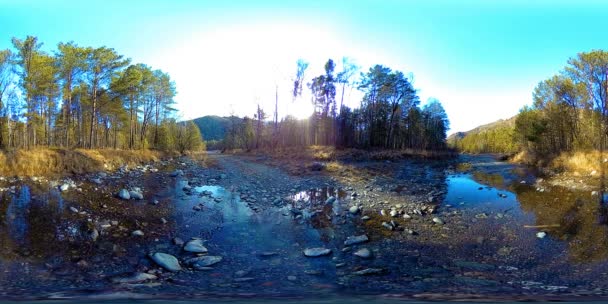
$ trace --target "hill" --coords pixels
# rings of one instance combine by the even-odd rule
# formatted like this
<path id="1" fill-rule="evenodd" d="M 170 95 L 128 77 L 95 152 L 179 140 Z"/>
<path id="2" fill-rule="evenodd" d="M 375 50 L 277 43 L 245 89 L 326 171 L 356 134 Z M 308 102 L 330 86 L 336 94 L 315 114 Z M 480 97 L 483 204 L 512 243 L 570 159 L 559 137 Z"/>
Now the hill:
<path id="1" fill-rule="evenodd" d="M 518 148 L 513 137 L 515 123 L 517 116 L 507 119 L 503 119 L 487 124 L 479 126 L 471 130 L 464 132 L 458 132 L 451 135 L 447 138 L 447 142 L 450 147 L 455 148 L 462 152 L 473 153 L 512 153 L 517 152 Z"/>
<path id="2" fill-rule="evenodd" d="M 205 141 L 217 141 L 222 140 L 225 136 L 226 131 L 229 123 L 229 118 L 225 117 L 215 116 L 204 116 L 192 120 L 198 127 Z"/>

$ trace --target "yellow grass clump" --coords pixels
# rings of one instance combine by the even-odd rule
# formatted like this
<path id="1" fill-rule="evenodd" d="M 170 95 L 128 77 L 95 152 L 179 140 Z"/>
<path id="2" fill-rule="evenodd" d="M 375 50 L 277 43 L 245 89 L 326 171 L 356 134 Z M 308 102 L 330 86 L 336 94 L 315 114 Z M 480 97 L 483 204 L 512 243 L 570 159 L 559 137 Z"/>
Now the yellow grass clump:
<path id="1" fill-rule="evenodd" d="M 0 174 L 6 176 L 42 176 L 72 174 L 79 174 L 107 170 L 114 170 L 123 165 L 133 166 L 158 160 L 162 157 L 160 152 L 148 150 L 125 150 L 103 149 L 96 150 L 47 148 L 37 148 L 29 150 L 16 150 L 0 152 Z"/>
<path id="2" fill-rule="evenodd" d="M 583 175 L 599 175 L 601 165 L 603 165 L 606 170 L 608 162 L 604 160 L 608 159 L 608 151 L 601 154 L 597 151 L 582 151 L 578 152 L 562 153 L 551 161 L 550 168 L 571 173 Z M 595 174 L 591 174 L 594 172 L 595 170 Z"/>

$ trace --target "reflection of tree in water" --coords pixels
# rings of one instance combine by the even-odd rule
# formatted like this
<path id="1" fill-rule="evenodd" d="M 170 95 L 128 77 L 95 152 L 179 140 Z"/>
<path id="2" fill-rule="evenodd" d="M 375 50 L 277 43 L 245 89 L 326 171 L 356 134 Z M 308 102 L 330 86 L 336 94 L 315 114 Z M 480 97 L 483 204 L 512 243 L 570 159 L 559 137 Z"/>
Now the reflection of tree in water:
<path id="1" fill-rule="evenodd" d="M 505 180 L 502 174 L 496 173 L 488 173 L 481 171 L 475 171 L 472 175 L 473 179 L 477 182 L 481 184 L 488 185 L 498 189 L 505 190 L 507 186 L 505 183 Z"/>
<path id="2" fill-rule="evenodd" d="M 7 192 L 3 193 L 0 200 L 2 217 L 1 223 L 2 227 L 0 234 L 0 242 L 1 246 L 0 253 L 4 258 L 10 257 L 15 258 L 17 254 L 25 254 L 34 258 L 43 257 L 56 253 L 64 249 L 57 241 L 57 228 L 60 222 L 60 214 L 61 210 L 56 207 L 61 203 L 61 199 L 51 193 L 34 199 L 31 196 L 29 187 L 23 186 L 14 193 Z"/>
<path id="3" fill-rule="evenodd" d="M 534 213 L 536 220 L 536 225 L 560 225 L 555 227 L 541 229 L 548 231 L 551 236 L 566 242 L 568 246 L 570 259 L 579 263 L 603 260 L 608 258 L 608 227 L 605 220 L 607 212 L 606 206 L 599 205 L 597 198 L 588 193 L 569 191 L 563 188 L 556 187 L 544 192 L 539 192 L 532 188 L 520 186 L 516 187 L 517 197 L 524 211 Z"/>

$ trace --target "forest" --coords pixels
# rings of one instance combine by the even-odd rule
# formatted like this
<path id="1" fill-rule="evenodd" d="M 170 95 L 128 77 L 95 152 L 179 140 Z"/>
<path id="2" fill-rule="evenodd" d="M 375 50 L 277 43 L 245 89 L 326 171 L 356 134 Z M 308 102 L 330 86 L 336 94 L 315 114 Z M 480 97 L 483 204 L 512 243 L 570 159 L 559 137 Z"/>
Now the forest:
<path id="1" fill-rule="evenodd" d="M 53 53 L 44 52 L 38 37 L 28 36 L 24 39 L 12 38 L 13 49 L 0 50 L 0 149 L 29 149 L 37 147 L 139 149 L 176 150 L 181 152 L 200 149 L 204 146 L 199 131 L 194 123 L 181 123 L 176 120 L 173 106 L 176 93 L 175 84 L 167 73 L 141 63 L 135 64 L 109 47 L 82 47 L 73 42 L 59 43 Z"/>
<path id="2" fill-rule="evenodd" d="M 556 75 L 540 82 L 533 91 L 533 103 L 521 109 L 513 124 L 480 132 L 473 132 L 453 142 L 453 146 L 464 152 L 497 152 L 510 153 L 516 151 L 525 151 L 539 159 L 553 157 L 565 152 L 604 150 L 608 129 L 608 52 L 601 50 L 580 53 L 569 59 L 565 68 Z"/>
<path id="3" fill-rule="evenodd" d="M 446 150 L 446 133 L 449 128 L 449 121 L 446 113 L 439 100 L 431 99 L 422 107 L 417 92 L 412 83 L 412 76 L 408 77 L 403 73 L 382 65 L 375 65 L 365 72 L 357 73 L 360 69 L 347 58 L 343 58 L 341 71 L 336 71 L 336 64 L 331 58 L 324 64 L 324 73 L 313 77 L 307 81 L 306 74 L 308 63 L 298 59 L 292 80 L 293 86 L 289 102 L 309 102 L 303 100 L 303 90 L 307 89 L 310 93 L 310 101 L 314 107 L 312 115 L 307 119 L 300 120 L 288 115 L 279 121 L 278 104 L 278 93 L 275 102 L 275 107 L 271 121 L 267 123 L 268 113 L 258 105 L 257 110 L 252 116 L 239 119 L 233 116 L 227 119 L 226 134 L 224 140 L 214 147 L 225 149 L 250 149 L 285 147 L 297 147 L 315 145 L 334 146 L 338 148 L 384 149 Z M 358 89 L 364 94 L 358 106 L 352 108 L 345 105 L 345 92 L 352 89 Z"/>
<path id="4" fill-rule="evenodd" d="M 109 47 L 81 47 L 73 42 L 59 43 L 55 52 L 49 53 L 42 50 L 42 44 L 37 37 L 29 36 L 24 39 L 12 38 L 13 49 L 0 51 L 0 149 L 30 149 L 34 147 L 141 149 L 172 150 L 182 151 L 200 149 L 203 144 L 199 129 L 193 121 L 178 123 L 174 107 L 175 84 L 167 73 L 141 63 L 135 64 Z M 324 64 L 324 74 L 306 79 L 308 63 L 298 59 L 293 77 L 290 100 L 280 102 L 311 102 L 315 110 L 308 119 L 300 120 L 278 113 L 278 94 L 272 118 L 258 105 L 257 111 L 250 117 L 227 119 L 223 140 L 211 144 L 224 149 L 247 149 L 322 145 L 343 148 L 363 148 L 433 150 L 446 150 L 446 133 L 449 128 L 448 118 L 440 102 L 432 98 L 422 107 L 411 77 L 383 65 L 375 65 L 365 72 L 359 72 L 360 68 L 347 59 L 343 59 L 341 71 L 336 71 L 336 63 L 330 59 Z M 358 107 L 350 108 L 344 104 L 345 92 L 353 89 L 360 90 L 364 95 Z M 311 101 L 303 100 L 303 90 L 310 90 Z"/>

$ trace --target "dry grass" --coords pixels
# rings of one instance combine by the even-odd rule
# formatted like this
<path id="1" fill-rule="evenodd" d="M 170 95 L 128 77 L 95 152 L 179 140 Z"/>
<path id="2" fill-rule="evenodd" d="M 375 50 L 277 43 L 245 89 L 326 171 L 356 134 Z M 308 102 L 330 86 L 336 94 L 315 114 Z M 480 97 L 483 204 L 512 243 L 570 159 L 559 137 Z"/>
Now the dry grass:
<path id="1" fill-rule="evenodd" d="M 565 152 L 553 157 L 542 157 L 529 152 L 530 151 L 523 151 L 512 157 L 510 161 L 517 163 L 525 164 L 547 169 L 548 169 L 554 172 L 561 172 L 567 174 L 582 175 L 586 176 L 596 174 L 591 174 L 593 171 L 600 172 L 600 164 L 603 164 L 605 170 L 608 169 L 608 162 L 603 161 L 608 159 L 608 152 L 606 152 L 602 155 L 596 150 L 591 150 L 589 151 Z"/>
<path id="2" fill-rule="evenodd" d="M 162 156 L 160 152 L 148 150 L 120 150 L 106 149 L 94 150 L 74 149 L 76 150 L 62 149 L 40 148 L 29 150 L 19 150 L 0 152 L 0 174 L 7 176 L 47 176 L 71 174 L 79 174 L 104 170 L 114 170 L 123 165 L 133 166 L 145 163 L 159 160 Z"/>
<path id="3" fill-rule="evenodd" d="M 600 155 L 599 151 L 585 151 L 583 152 L 563 153 L 551 161 L 549 167 L 553 169 L 570 173 L 584 175 L 590 175 L 593 171 L 600 172 L 600 163 L 607 169 L 607 164 L 604 159 L 608 158 L 608 153 Z"/>

